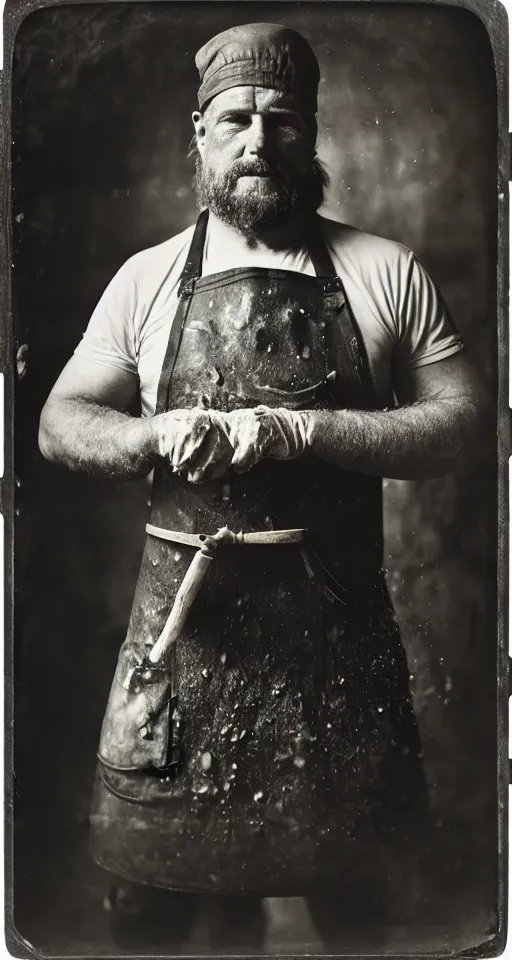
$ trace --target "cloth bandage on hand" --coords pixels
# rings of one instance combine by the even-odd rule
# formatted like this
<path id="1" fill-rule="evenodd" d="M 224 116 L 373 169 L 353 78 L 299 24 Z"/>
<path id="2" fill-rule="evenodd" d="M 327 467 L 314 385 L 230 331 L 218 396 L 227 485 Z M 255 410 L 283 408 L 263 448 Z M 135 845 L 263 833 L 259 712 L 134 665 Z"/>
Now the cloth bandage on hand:
<path id="1" fill-rule="evenodd" d="M 210 420 L 207 412 L 196 408 L 169 411 L 154 418 L 157 435 L 159 456 L 168 460 L 174 472 L 178 472 L 192 459 L 199 449 L 210 428 Z"/>
<path id="2" fill-rule="evenodd" d="M 159 454 L 168 459 L 174 472 L 194 483 L 212 481 L 222 477 L 231 466 L 238 472 L 246 472 L 266 457 L 285 460 L 295 458 L 303 454 L 307 446 L 307 412 L 291 411 L 285 408 L 274 408 L 261 405 L 254 408 L 236 410 L 229 413 L 195 408 L 188 410 L 170 411 L 162 416 L 159 426 Z"/>
<path id="3" fill-rule="evenodd" d="M 274 409 L 263 405 L 254 408 L 233 411 L 226 415 L 227 434 L 234 451 L 232 465 L 237 472 L 246 472 L 266 457 L 274 459 L 291 459 L 299 456 L 305 451 L 307 443 L 305 414 L 281 408 Z"/>
<path id="4" fill-rule="evenodd" d="M 209 421 L 209 429 L 197 453 L 187 464 L 187 478 L 190 482 L 197 483 L 216 480 L 225 474 L 232 464 L 233 449 L 228 437 L 226 428 L 225 415 L 217 411 L 207 410 Z"/>
<path id="5" fill-rule="evenodd" d="M 275 459 L 292 459 L 303 455 L 307 448 L 307 412 L 293 411 L 283 408 L 273 409 L 261 406 L 255 409 L 255 413 L 259 416 L 259 410 L 265 411 L 265 415 L 271 418 L 274 422 L 281 435 L 281 442 L 273 443 L 267 452 L 267 457 Z"/>
<path id="6" fill-rule="evenodd" d="M 169 411 L 156 417 L 155 423 L 159 455 L 168 461 L 173 471 L 195 483 L 214 480 L 223 475 L 229 468 L 233 451 L 226 433 L 223 414 L 198 408 Z"/>

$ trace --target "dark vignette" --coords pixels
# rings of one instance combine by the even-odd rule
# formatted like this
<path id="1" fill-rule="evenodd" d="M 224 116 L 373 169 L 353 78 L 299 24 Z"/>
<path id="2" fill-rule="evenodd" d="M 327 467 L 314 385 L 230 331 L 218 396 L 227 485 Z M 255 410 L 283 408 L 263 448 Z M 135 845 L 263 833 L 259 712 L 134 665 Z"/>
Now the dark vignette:
<path id="1" fill-rule="evenodd" d="M 499 519 L 498 540 L 499 640 L 497 669 L 499 678 L 498 727 L 499 740 L 498 771 L 500 802 L 500 922 L 498 935 L 470 953 L 475 956 L 492 957 L 504 948 L 506 925 L 507 810 L 508 762 L 507 738 L 508 657 L 507 639 L 508 605 L 507 589 L 508 581 L 508 521 L 507 460 L 510 454 L 508 400 L 508 361 L 509 341 L 507 319 L 508 289 L 508 187 L 510 160 L 507 98 L 508 80 L 507 13 L 502 5 L 486 0 L 469 0 L 456 4 L 441 0 L 441 6 L 460 6 L 477 15 L 483 22 L 491 40 L 496 68 L 498 99 L 498 316 L 499 372 L 498 391 L 498 487 Z M 5 607 L 6 615 L 5 675 L 7 679 L 5 695 L 5 773 L 6 823 L 5 836 L 6 862 L 6 936 L 8 949 L 16 956 L 32 956 L 33 952 L 16 930 L 12 920 L 12 797 L 16 788 L 12 770 L 12 726 L 13 704 L 12 679 L 13 656 L 14 556 L 14 528 L 15 484 L 13 454 L 14 410 L 14 377 L 16 346 L 12 319 L 10 270 L 12 245 L 10 184 L 11 96 L 12 56 L 16 33 L 24 19 L 32 12 L 48 7 L 69 6 L 80 1 L 48 3 L 35 0 L 7 0 L 4 16 L 4 70 L 0 78 L 2 180 L 1 211 L 3 218 L 3 268 L 0 273 L 0 296 L 6 322 L 1 326 L 0 343 L 5 383 L 5 472 L 1 489 L 1 504 L 5 522 L 5 579 L 7 586 Z"/>

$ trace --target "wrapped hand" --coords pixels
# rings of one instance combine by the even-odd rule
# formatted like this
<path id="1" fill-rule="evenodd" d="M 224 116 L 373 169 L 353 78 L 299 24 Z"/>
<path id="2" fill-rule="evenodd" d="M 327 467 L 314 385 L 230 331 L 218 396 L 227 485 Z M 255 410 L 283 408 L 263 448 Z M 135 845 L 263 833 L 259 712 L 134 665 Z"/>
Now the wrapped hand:
<path id="1" fill-rule="evenodd" d="M 191 408 L 193 409 L 171 411 L 155 418 L 155 424 L 159 455 L 168 460 L 174 472 L 186 476 L 189 481 L 196 483 L 216 479 L 224 474 L 230 465 L 233 451 L 223 426 L 224 416 L 214 411 Z"/>
<path id="2" fill-rule="evenodd" d="M 159 455 L 169 460 L 172 470 L 194 483 L 210 481 L 221 478 L 231 466 L 239 473 L 248 471 L 264 458 L 279 459 L 292 459 L 303 454 L 307 446 L 307 412 L 299 412 L 260 405 L 254 408 L 233 411 L 227 414 L 212 410 L 194 409 L 171 411 L 155 418 Z"/>
<path id="3" fill-rule="evenodd" d="M 212 410 L 208 412 L 210 423 L 210 427 L 197 452 L 187 463 L 187 479 L 191 482 L 197 483 L 215 480 L 224 475 L 231 466 L 233 449 L 227 435 L 225 423 L 225 415 Z"/>
<path id="4" fill-rule="evenodd" d="M 210 428 L 210 421 L 207 411 L 196 409 L 170 411 L 154 418 L 154 423 L 158 445 L 158 452 L 161 457 L 167 459 L 174 471 L 180 470 L 198 450 Z"/>
<path id="5" fill-rule="evenodd" d="M 267 457 L 273 459 L 292 459 L 303 454 L 307 445 L 306 429 L 307 423 L 307 413 L 287 410 L 286 408 L 270 408 L 262 404 L 254 408 L 234 411 L 225 415 L 227 436 L 233 449 L 232 466 L 237 472 L 245 472 Z"/>

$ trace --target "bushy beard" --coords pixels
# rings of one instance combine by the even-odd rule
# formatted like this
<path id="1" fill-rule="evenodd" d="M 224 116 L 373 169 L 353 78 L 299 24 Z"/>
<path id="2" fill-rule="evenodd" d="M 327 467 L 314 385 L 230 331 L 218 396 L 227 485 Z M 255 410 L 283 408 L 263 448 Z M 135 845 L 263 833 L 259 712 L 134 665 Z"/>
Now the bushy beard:
<path id="1" fill-rule="evenodd" d="M 197 153 L 194 183 L 199 206 L 208 208 L 224 222 L 237 229 L 246 237 L 256 239 L 268 232 L 284 226 L 297 215 L 312 215 L 323 202 L 324 190 L 328 183 L 328 176 L 317 157 L 313 158 L 306 173 L 299 176 L 274 163 L 260 159 L 235 161 L 228 169 L 219 173 L 205 163 Z M 256 179 L 242 191 L 237 189 L 239 177 L 251 176 L 265 178 L 261 180 Z"/>

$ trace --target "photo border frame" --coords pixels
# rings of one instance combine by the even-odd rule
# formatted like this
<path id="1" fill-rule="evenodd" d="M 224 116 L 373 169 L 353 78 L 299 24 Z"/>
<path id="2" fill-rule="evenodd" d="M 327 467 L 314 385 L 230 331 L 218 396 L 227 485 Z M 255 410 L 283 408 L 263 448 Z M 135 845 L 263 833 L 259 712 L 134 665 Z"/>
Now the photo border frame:
<path id="1" fill-rule="evenodd" d="M 512 492 L 512 479 L 509 486 L 509 461 L 512 451 L 512 433 L 509 386 L 510 380 L 509 286 L 510 282 L 510 224 L 511 137 L 509 130 L 509 16 L 501 0 L 327 0 L 334 6 L 369 3 L 461 8 L 473 13 L 482 21 L 491 42 L 496 76 L 498 137 L 496 180 L 497 202 L 497 342 L 498 346 L 497 433 L 497 468 L 498 520 L 496 532 L 498 608 L 497 623 L 497 721 L 498 869 L 498 931 L 481 945 L 456 956 L 485 958 L 496 957 L 504 951 L 507 937 L 508 893 L 508 790 L 512 777 L 512 764 L 509 760 L 509 698 L 512 693 L 512 661 L 509 656 L 509 499 Z M 13 53 L 18 29 L 30 14 L 48 8 L 117 4 L 120 0 L 6 0 L 3 16 L 3 68 L 0 72 L 0 275 L 0 371 L 4 392 L 4 471 L 0 481 L 0 510 L 3 519 L 4 545 L 4 902 L 5 944 L 12 956 L 23 958 L 39 955 L 15 928 L 13 916 L 13 801 L 15 790 L 13 755 L 14 678 L 13 673 L 16 485 L 14 454 L 16 351 L 12 303 L 11 121 Z M 415 954 L 414 960 L 436 960 L 448 955 Z M 172 3 L 172 0 L 121 0 L 127 3 Z M 313 6 L 317 0 L 301 0 L 301 6 Z M 177 0 L 180 4 L 195 5 L 196 0 Z M 394 960 L 409 960 L 404 956 L 394 955 Z M 223 0 L 207 0 L 212 4 L 222 4 Z M 298 0 L 284 0 L 293 5 Z"/>

